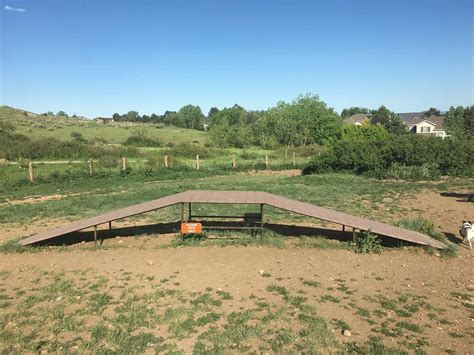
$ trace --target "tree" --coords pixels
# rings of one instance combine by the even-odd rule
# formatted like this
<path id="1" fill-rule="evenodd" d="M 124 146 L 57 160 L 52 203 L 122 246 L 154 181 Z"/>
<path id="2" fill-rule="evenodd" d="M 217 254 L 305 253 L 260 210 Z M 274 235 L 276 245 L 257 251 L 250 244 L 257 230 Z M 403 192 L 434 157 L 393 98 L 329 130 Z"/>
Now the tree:
<path id="1" fill-rule="evenodd" d="M 402 134 L 407 132 L 406 127 L 402 120 L 398 117 L 399 116 L 382 105 L 376 110 L 372 112 L 371 123 L 374 124 L 382 125 L 388 132 L 396 134 Z"/>
<path id="2" fill-rule="evenodd" d="M 340 127 L 342 126 L 342 119 L 333 109 L 328 107 L 317 95 L 308 94 L 306 95 L 301 95 L 290 103 L 280 102 L 274 107 L 268 110 L 264 115 L 263 122 L 259 122 L 259 132 L 271 132 L 281 144 L 297 146 L 311 144 L 324 144 L 335 140 L 339 134 Z M 271 129 L 263 129 L 262 125 L 269 125 Z"/>
<path id="3" fill-rule="evenodd" d="M 466 137 L 471 139 L 474 138 L 474 105 L 470 105 L 472 106 L 467 106 L 464 111 L 464 125 L 466 133 Z"/>
<path id="4" fill-rule="evenodd" d="M 351 116 L 358 113 L 367 114 L 369 114 L 369 109 L 361 107 L 351 107 L 349 108 L 343 109 L 341 112 L 341 116 L 343 119 Z"/>
<path id="5" fill-rule="evenodd" d="M 189 104 L 190 105 L 183 106 L 178 112 L 178 118 L 179 126 L 182 127 L 194 129 L 194 128 L 198 129 L 201 125 L 201 122 L 204 117 L 200 107 Z"/>
<path id="6" fill-rule="evenodd" d="M 456 139 L 462 139 L 466 137 L 466 132 L 467 130 L 465 126 L 465 111 L 464 107 L 460 106 L 455 108 L 451 106 L 446 116 L 445 123 L 447 134 L 451 136 L 451 138 Z"/>
<path id="7" fill-rule="evenodd" d="M 140 118 L 139 113 L 136 111 L 132 111 L 134 110 L 127 112 L 125 119 L 125 120 L 129 121 L 134 122 L 138 121 Z"/>
<path id="8" fill-rule="evenodd" d="M 68 117 L 67 113 L 61 110 L 56 114 L 56 116 L 61 117 Z"/>
<path id="9" fill-rule="evenodd" d="M 382 140 L 386 139 L 390 136 L 387 131 L 383 126 L 379 125 L 362 125 L 358 126 L 354 125 L 344 125 L 341 130 L 341 140 L 346 141 L 363 141 Z"/>
<path id="10" fill-rule="evenodd" d="M 209 111 L 208 116 L 210 118 L 219 112 L 219 109 L 216 107 L 211 107 Z"/>
<path id="11" fill-rule="evenodd" d="M 423 117 L 428 117 L 433 115 L 438 116 L 442 115 L 441 114 L 441 112 L 437 109 L 432 107 L 423 113 Z"/>
<path id="12" fill-rule="evenodd" d="M 113 120 L 119 122 L 117 121 L 121 121 L 122 120 L 122 116 L 118 113 L 114 113 L 112 116 Z"/>

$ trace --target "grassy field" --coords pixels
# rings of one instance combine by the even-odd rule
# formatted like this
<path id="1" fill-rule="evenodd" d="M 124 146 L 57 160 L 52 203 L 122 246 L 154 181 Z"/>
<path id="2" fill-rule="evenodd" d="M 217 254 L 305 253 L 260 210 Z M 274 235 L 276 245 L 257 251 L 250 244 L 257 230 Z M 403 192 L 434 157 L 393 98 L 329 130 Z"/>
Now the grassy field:
<path id="1" fill-rule="evenodd" d="M 71 132 L 77 132 L 82 134 L 85 139 L 89 140 L 95 138 L 99 138 L 103 139 L 109 144 L 122 144 L 127 138 L 138 130 L 144 129 L 149 136 L 159 138 L 165 145 L 169 143 L 179 144 L 180 143 L 190 143 L 194 140 L 196 145 L 204 145 L 207 139 L 207 133 L 202 131 L 185 129 L 169 126 L 162 127 L 158 125 L 146 124 L 127 122 L 116 122 L 108 124 L 97 123 L 91 120 L 80 118 L 67 118 L 23 113 L 23 111 L 15 110 L 1 105 L 0 110 L 0 119 L 12 123 L 16 128 L 17 133 L 23 134 L 29 137 L 37 137 L 55 138 L 63 140 L 71 140 Z"/>

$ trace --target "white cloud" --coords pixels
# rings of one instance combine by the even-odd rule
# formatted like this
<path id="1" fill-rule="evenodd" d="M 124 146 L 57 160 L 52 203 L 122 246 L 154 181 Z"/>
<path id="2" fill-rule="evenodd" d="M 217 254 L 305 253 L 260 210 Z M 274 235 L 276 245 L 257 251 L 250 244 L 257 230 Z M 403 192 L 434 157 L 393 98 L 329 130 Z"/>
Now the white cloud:
<path id="1" fill-rule="evenodd" d="M 4 9 L 7 11 L 24 12 L 26 12 L 26 9 L 24 8 L 19 8 L 11 7 L 7 5 L 5 5 Z"/>

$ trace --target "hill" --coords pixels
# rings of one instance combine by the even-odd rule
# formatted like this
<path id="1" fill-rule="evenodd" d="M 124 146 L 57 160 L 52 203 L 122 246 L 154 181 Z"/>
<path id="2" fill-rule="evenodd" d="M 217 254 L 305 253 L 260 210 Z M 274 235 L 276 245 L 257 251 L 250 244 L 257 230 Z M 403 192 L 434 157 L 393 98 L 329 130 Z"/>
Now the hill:
<path id="1" fill-rule="evenodd" d="M 145 131 L 148 136 L 158 138 L 166 145 L 172 143 L 176 144 L 196 142 L 202 146 L 206 142 L 207 136 L 206 132 L 169 126 L 127 122 L 98 123 L 92 120 L 82 117 L 73 118 L 69 117 L 46 116 L 19 109 L 12 108 L 7 106 L 0 106 L 0 121 L 8 122 L 16 128 L 16 132 L 33 138 L 48 137 L 64 140 L 71 140 L 71 132 L 76 132 L 81 133 L 84 138 L 89 140 L 96 139 L 104 140 L 109 144 L 122 144 L 130 136 L 139 131 Z"/>

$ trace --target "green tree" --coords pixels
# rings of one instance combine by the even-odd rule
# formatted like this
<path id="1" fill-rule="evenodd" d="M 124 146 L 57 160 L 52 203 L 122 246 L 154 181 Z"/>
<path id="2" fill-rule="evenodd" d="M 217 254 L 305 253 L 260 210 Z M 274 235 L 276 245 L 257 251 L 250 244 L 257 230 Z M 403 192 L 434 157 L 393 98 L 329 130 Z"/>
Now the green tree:
<path id="1" fill-rule="evenodd" d="M 351 107 L 349 108 L 343 109 L 341 112 L 341 116 L 343 119 L 351 116 L 358 113 L 367 114 L 369 114 L 369 109 L 361 107 Z"/>
<path id="2" fill-rule="evenodd" d="M 190 105 L 183 106 L 178 112 L 178 118 L 179 126 L 187 128 L 196 129 L 200 128 L 202 120 L 204 117 L 200 107 L 189 104 Z"/>
<path id="3" fill-rule="evenodd" d="M 126 120 L 128 121 L 135 122 L 139 120 L 140 118 L 139 113 L 136 111 L 130 110 L 132 111 L 127 112 L 126 116 Z"/>
<path id="4" fill-rule="evenodd" d="M 371 123 L 374 124 L 382 125 L 388 132 L 396 134 L 402 134 L 407 132 L 406 127 L 402 120 L 399 117 L 399 116 L 382 105 L 376 110 L 372 112 Z"/>
<path id="5" fill-rule="evenodd" d="M 441 114 L 440 110 L 439 110 L 436 108 L 431 107 L 426 111 L 423 113 L 423 117 L 428 117 L 433 115 L 438 116 L 442 115 Z"/>
<path id="6" fill-rule="evenodd" d="M 56 116 L 61 117 L 68 117 L 67 113 L 61 110 L 56 114 Z"/>
<path id="7" fill-rule="evenodd" d="M 467 106 L 464 111 L 464 125 L 467 139 L 468 138 L 474 138 L 474 105 L 470 105 L 472 106 Z"/>
<path id="8" fill-rule="evenodd" d="M 466 132 L 467 130 L 465 124 L 465 111 L 464 107 L 460 106 L 455 108 L 451 106 L 446 116 L 445 123 L 447 134 L 451 136 L 451 138 L 456 139 L 462 139 L 466 137 Z"/>
<path id="9" fill-rule="evenodd" d="M 388 138 L 389 134 L 383 126 L 379 125 L 362 125 L 358 126 L 354 125 L 344 125 L 341 130 L 341 140 L 348 141 L 362 141 L 383 140 Z"/>

